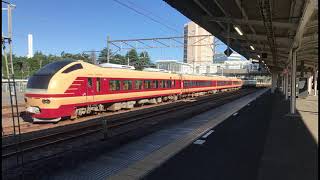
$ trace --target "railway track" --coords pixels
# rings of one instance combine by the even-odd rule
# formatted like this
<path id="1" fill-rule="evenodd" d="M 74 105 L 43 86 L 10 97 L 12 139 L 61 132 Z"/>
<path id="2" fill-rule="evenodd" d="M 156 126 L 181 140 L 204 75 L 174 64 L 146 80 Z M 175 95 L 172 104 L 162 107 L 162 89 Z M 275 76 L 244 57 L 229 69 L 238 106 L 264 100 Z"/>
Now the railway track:
<path id="1" fill-rule="evenodd" d="M 152 125 L 152 119 L 156 119 L 161 117 L 165 117 L 171 114 L 185 112 L 190 112 L 196 107 L 201 108 L 197 112 L 192 114 L 194 115 L 199 114 L 210 109 L 215 105 L 221 105 L 228 101 L 244 96 L 251 93 L 256 90 L 249 89 L 243 90 L 244 89 L 237 91 L 231 91 L 208 96 L 199 98 L 198 100 L 181 103 L 174 103 L 167 106 L 157 106 L 160 108 L 156 108 L 149 110 L 147 109 L 140 112 L 130 113 L 127 115 L 123 115 L 119 117 L 110 117 L 107 122 L 107 128 L 108 132 L 121 127 L 130 126 L 134 126 L 134 124 L 146 124 L 146 122 Z M 23 139 L 19 144 L 15 143 L 5 144 L 2 147 L 2 159 L 8 159 L 17 155 L 20 153 L 26 153 L 30 152 L 54 145 L 60 144 L 74 139 L 78 139 L 82 137 L 97 133 L 100 133 L 104 131 L 106 127 L 103 125 L 102 121 L 103 117 L 98 117 L 100 118 L 95 118 L 92 122 L 82 126 L 77 126 L 71 129 L 64 131 L 53 133 L 48 134 L 41 136 L 28 139 Z M 127 128 L 126 130 L 112 136 L 116 136 L 124 134 L 132 130 L 132 128 Z M 154 124 L 158 124 L 155 121 Z M 150 121 L 145 121 L 148 119 Z"/>

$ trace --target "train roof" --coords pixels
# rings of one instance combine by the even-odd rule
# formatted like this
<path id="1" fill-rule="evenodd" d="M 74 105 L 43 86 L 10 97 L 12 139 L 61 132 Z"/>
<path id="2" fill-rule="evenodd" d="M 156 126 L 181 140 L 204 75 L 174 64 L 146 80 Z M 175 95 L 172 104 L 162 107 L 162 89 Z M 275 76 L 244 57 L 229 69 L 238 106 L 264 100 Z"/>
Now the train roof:
<path id="1" fill-rule="evenodd" d="M 77 76 L 88 77 L 101 77 L 124 78 L 141 78 L 146 79 L 144 78 L 157 79 L 164 79 L 169 78 L 178 79 L 182 76 L 189 79 L 194 80 L 240 80 L 235 78 L 220 76 L 210 76 L 192 75 L 188 75 L 182 74 L 184 75 L 169 73 L 162 72 L 158 72 L 140 71 L 127 69 L 111 68 L 107 68 L 92 64 L 85 62 L 81 60 L 76 61 L 70 60 L 61 60 L 47 65 L 46 64 L 47 68 L 43 68 L 39 70 L 36 74 L 40 75 L 42 73 L 49 74 L 52 76 L 57 73 L 64 73 L 64 77 L 76 73 Z M 70 71 L 70 73 L 66 73 L 66 70 L 71 68 L 71 70 L 73 66 L 81 64 L 81 68 L 77 68 L 77 71 Z"/>
<path id="2" fill-rule="evenodd" d="M 86 69 L 92 69 L 92 71 L 86 71 L 90 74 L 86 74 L 89 76 L 91 75 L 94 76 L 105 75 L 110 73 L 115 78 L 124 78 L 128 77 L 133 78 L 149 78 L 153 79 L 172 78 L 177 78 L 177 79 L 182 75 L 178 74 L 168 73 L 162 72 L 158 72 L 142 71 L 126 69 L 106 68 L 105 68 L 95 65 L 81 61 L 76 61 L 81 63 L 85 70 Z M 240 80 L 240 79 L 232 77 L 218 76 L 211 76 L 191 75 L 187 75 L 183 74 L 182 77 L 187 77 L 188 79 L 199 80 L 203 80 L 205 79 L 210 80 L 214 79 L 219 80 Z"/>

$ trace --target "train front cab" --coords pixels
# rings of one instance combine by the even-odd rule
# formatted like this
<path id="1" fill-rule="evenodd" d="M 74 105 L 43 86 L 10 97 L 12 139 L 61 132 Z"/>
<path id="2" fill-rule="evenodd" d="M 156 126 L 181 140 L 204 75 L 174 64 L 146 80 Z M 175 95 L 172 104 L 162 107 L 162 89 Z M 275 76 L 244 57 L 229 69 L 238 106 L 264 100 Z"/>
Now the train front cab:
<path id="1" fill-rule="evenodd" d="M 67 87 L 70 80 L 59 77 L 59 73 L 66 73 L 80 69 L 83 69 L 80 62 L 76 61 L 68 60 L 61 60 L 48 64 L 42 68 L 29 78 L 25 95 L 26 108 L 26 112 L 30 114 L 34 122 L 56 122 L 60 120 L 62 116 L 67 116 L 70 109 L 66 108 L 61 108 L 61 104 L 65 101 L 65 99 L 70 97 L 71 95 L 67 93 L 64 93 L 64 89 Z"/>

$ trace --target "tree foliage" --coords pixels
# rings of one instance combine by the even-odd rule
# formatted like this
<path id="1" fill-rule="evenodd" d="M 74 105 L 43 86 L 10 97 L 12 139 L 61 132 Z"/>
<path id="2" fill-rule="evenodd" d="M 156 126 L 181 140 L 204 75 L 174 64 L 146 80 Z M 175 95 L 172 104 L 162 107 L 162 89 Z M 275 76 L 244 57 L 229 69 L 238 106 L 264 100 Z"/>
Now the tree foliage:
<path id="1" fill-rule="evenodd" d="M 80 53 L 75 54 L 69 53 L 62 51 L 60 55 L 51 55 L 53 54 L 46 55 L 39 51 L 37 51 L 32 58 L 28 58 L 24 56 L 17 56 L 13 55 L 13 62 L 15 77 L 23 79 L 30 77 L 32 75 L 42 67 L 52 62 L 66 59 L 77 60 L 82 60 L 89 63 L 93 63 L 92 60 L 92 55 L 84 53 L 80 54 Z M 141 70 L 145 67 L 151 67 L 155 65 L 151 63 L 149 54 L 145 51 L 139 53 L 134 49 L 132 49 L 124 55 L 118 54 L 113 54 L 110 50 L 110 63 L 126 65 L 128 64 L 134 66 L 137 70 Z M 105 47 L 100 53 L 97 60 L 101 63 L 107 62 L 107 55 L 108 51 Z M 7 76 L 6 69 L 4 61 L 4 57 L 2 54 L 2 78 L 5 78 Z M 8 60 L 9 62 L 9 57 Z"/>
<path id="2" fill-rule="evenodd" d="M 145 51 L 139 53 L 134 49 L 132 49 L 128 51 L 124 56 L 120 54 L 114 54 L 110 49 L 109 52 L 109 61 L 110 63 L 126 65 L 127 65 L 129 61 L 129 65 L 134 66 L 137 70 L 141 70 L 145 67 L 154 67 L 156 66 L 152 63 L 151 62 L 149 54 Z M 108 50 L 109 49 L 105 48 L 100 52 L 99 57 L 99 59 L 100 63 L 104 63 L 107 62 L 107 58 Z"/>
<path id="3" fill-rule="evenodd" d="M 46 55 L 39 51 L 37 51 L 32 58 L 28 58 L 24 56 L 17 56 L 13 55 L 13 65 L 14 69 L 15 77 L 18 78 L 24 79 L 29 77 L 32 75 L 42 67 L 52 62 L 61 60 L 65 59 L 80 60 L 91 63 L 90 56 L 87 54 L 77 54 L 65 53 L 64 51 L 59 55 L 61 56 L 51 55 L 53 54 Z M 4 57 L 2 54 L 2 78 L 6 78 L 7 74 L 5 64 Z M 8 60 L 9 62 L 9 58 L 8 56 Z"/>

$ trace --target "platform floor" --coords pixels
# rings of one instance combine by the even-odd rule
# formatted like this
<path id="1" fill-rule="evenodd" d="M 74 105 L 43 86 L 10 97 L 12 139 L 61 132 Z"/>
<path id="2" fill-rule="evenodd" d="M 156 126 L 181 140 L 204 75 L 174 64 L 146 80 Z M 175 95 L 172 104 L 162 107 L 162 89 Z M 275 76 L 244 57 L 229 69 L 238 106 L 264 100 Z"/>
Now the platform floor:
<path id="1" fill-rule="evenodd" d="M 318 179 L 318 96 L 308 96 L 306 99 L 298 98 L 296 104 L 297 113 L 296 116 L 289 116 L 286 114 L 289 110 L 289 101 L 285 102 L 283 101 L 277 105 L 281 115 L 272 119 L 271 118 L 269 130 L 265 146 L 264 154 L 261 159 L 258 180 L 267 180 L 271 179 L 278 180 L 299 180 L 303 179 L 314 180 Z"/>
<path id="2" fill-rule="evenodd" d="M 213 127 L 216 126 L 243 107 L 266 91 L 267 90 L 263 89 L 251 94 L 213 109 L 209 111 L 189 119 L 184 120 L 179 123 L 174 124 L 136 140 L 123 145 L 113 150 L 105 149 L 107 151 L 96 154 L 94 158 L 89 158 L 78 163 L 69 162 L 63 163 L 63 168 L 58 168 L 51 172 L 42 171 L 36 179 L 78 179 L 76 180 L 85 179 L 139 179 L 174 155 L 182 149 L 189 145 L 199 136 L 201 136 Z M 90 153 L 89 149 L 86 153 Z"/>
<path id="3" fill-rule="evenodd" d="M 182 128 L 186 130 L 183 135 L 175 138 L 171 141 L 167 145 L 163 146 L 149 154 L 142 159 L 132 164 L 125 169 L 118 172 L 114 175 L 107 178 L 112 180 L 135 179 L 140 179 L 142 178 L 153 170 L 161 165 L 161 167 L 167 167 L 166 161 L 172 157 L 175 158 L 177 153 L 179 157 L 180 151 L 184 152 L 184 148 L 191 144 L 200 137 L 206 135 L 204 134 L 210 133 L 211 129 L 224 123 L 224 121 L 234 114 L 236 114 L 241 109 L 246 106 L 267 91 L 267 89 L 262 89 L 255 93 L 251 94 L 239 99 L 192 118 L 187 120 L 183 124 L 178 124 L 174 127 L 175 129 L 170 128 L 164 131 L 177 131 L 179 132 Z M 188 171 L 192 172 L 194 166 L 199 167 L 199 164 L 194 164 L 188 169 L 183 169 L 185 166 L 178 165 L 178 167 L 172 166 L 174 167 L 167 168 L 167 174 L 162 175 L 158 176 L 158 179 L 179 179 L 173 175 L 182 174 L 187 174 Z M 191 164 L 192 160 L 187 162 L 183 162 L 183 165 Z M 172 138 L 170 134 L 166 134 L 167 140 Z M 184 177 L 180 179 L 188 178 L 192 176 Z M 156 143 L 155 140 L 152 144 Z M 193 176 L 191 179 L 195 179 Z M 154 133 L 156 134 L 160 132 Z M 160 164 L 164 163 L 164 165 Z"/>
<path id="4" fill-rule="evenodd" d="M 298 98 L 296 104 L 296 108 L 299 115 L 301 116 L 304 123 L 314 138 L 318 145 L 318 96 L 309 96 L 305 99 Z"/>
<path id="5" fill-rule="evenodd" d="M 318 179 L 318 146 L 316 137 L 318 120 L 317 115 L 317 107 L 318 101 L 317 97 L 309 97 L 305 99 L 297 99 L 297 106 L 298 112 L 297 116 L 288 116 L 289 104 L 280 94 L 272 94 L 268 93 L 246 107 L 239 111 L 237 115 L 230 117 L 221 124 L 212 129 L 211 134 L 200 137 L 193 143 L 143 178 L 144 179 L 204 179 L 231 180 L 235 179 L 240 180 L 252 180 L 256 179 L 263 180 L 299 180 L 304 179 L 313 180 Z"/>

